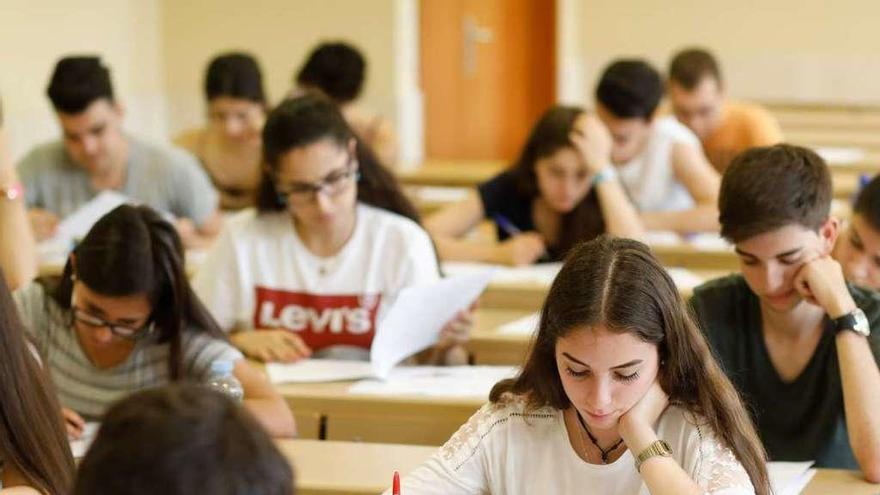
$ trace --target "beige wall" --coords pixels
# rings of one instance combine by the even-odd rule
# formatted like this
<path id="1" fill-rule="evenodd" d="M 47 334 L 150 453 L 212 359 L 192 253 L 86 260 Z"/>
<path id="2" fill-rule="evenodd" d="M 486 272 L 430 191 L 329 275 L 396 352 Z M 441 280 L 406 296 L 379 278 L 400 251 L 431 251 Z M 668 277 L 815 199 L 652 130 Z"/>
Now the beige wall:
<path id="1" fill-rule="evenodd" d="M 159 0 L 1 0 L 0 5 L 0 96 L 3 100 L 13 156 L 18 158 L 37 142 L 57 137 L 59 133 L 45 91 L 54 63 L 63 55 L 75 53 L 100 54 L 111 69 L 117 95 L 128 109 L 126 128 L 152 139 L 162 139 L 167 134 L 159 48 Z"/>
<path id="2" fill-rule="evenodd" d="M 163 57 L 165 62 L 166 90 L 169 97 L 169 128 L 173 133 L 203 123 L 204 106 L 201 87 L 204 69 L 211 57 L 219 52 L 232 49 L 242 49 L 252 52 L 260 60 L 269 96 L 274 101 L 282 97 L 290 87 L 294 72 L 312 47 L 320 41 L 331 39 L 345 39 L 359 46 L 365 53 L 369 66 L 368 81 L 362 98 L 363 104 L 392 118 L 397 109 L 394 100 L 394 66 L 393 33 L 395 4 L 393 0 L 257 0 L 247 2 L 237 0 L 162 0 Z"/>
<path id="3" fill-rule="evenodd" d="M 736 1 L 678 0 L 584 0 L 585 71 L 589 94 L 603 66 L 617 55 L 637 55 L 646 57 L 664 67 L 673 51 L 685 45 L 700 44 L 713 49 L 722 61 L 731 94 L 758 99 L 880 103 L 880 38 L 877 34 L 877 20 L 880 16 L 880 2 L 872 0 L 740 0 Z"/>

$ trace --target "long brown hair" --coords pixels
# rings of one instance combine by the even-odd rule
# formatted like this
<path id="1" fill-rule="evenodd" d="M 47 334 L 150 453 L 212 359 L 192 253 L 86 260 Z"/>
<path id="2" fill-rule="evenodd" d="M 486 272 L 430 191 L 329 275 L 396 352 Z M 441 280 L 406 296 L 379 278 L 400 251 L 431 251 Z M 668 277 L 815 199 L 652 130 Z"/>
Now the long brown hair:
<path id="1" fill-rule="evenodd" d="M 4 278 L 0 272 L 0 439 L 0 460 L 21 473 L 27 483 L 41 492 L 53 495 L 66 495 L 71 488 L 75 469 L 61 414 L 61 409 L 47 373 L 40 366 L 35 355 L 28 347 L 21 322 Z"/>
<path id="2" fill-rule="evenodd" d="M 691 317 L 672 280 L 645 245 L 636 241 L 604 235 L 572 250 L 559 274 L 554 281 L 542 308 L 537 338 L 518 377 L 498 383 L 491 392 L 490 400 L 497 403 L 506 392 L 524 396 L 531 408 L 549 406 L 566 410 L 571 404 L 563 388 L 556 363 L 555 350 L 557 340 L 578 329 L 602 325 L 614 332 L 629 332 L 646 342 L 657 345 L 661 363 L 657 379 L 671 402 L 701 417 L 726 446 L 731 449 L 748 474 L 757 493 L 763 495 L 770 494 L 765 453 L 750 418 L 735 389 L 716 362 L 705 339 Z"/>
<path id="3" fill-rule="evenodd" d="M 544 113 L 535 124 L 519 156 L 510 169 L 520 193 L 529 199 L 540 196 L 535 169 L 538 160 L 551 156 L 559 150 L 568 147 L 573 147 L 570 137 L 577 119 L 584 114 L 584 110 L 578 107 L 566 106 L 553 106 Z M 552 252 L 562 258 L 575 244 L 590 240 L 603 233 L 606 228 L 596 193 L 592 188 L 583 199 L 569 212 L 562 215 L 560 221 L 559 237 L 555 246 L 552 246 Z"/>

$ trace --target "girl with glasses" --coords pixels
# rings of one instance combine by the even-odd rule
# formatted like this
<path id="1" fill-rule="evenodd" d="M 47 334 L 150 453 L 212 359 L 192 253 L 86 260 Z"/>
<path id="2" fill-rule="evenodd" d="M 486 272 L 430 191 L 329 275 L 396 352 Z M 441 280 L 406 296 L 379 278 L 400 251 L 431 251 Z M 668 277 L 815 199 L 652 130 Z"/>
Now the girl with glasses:
<path id="1" fill-rule="evenodd" d="M 81 435 L 86 420 L 99 420 L 111 403 L 136 391 L 180 381 L 203 382 L 209 381 L 213 362 L 222 361 L 234 362 L 234 374 L 244 388 L 244 404 L 274 436 L 293 436 L 295 428 L 292 415 L 284 402 L 260 373 L 253 369 L 227 340 L 224 334 L 191 289 L 184 270 L 184 257 L 181 241 L 173 226 L 148 207 L 122 205 L 100 219 L 73 251 L 57 286 L 51 287 L 46 283 L 29 283 L 15 292 L 14 297 L 19 313 L 56 385 L 70 437 Z"/>
<path id="2" fill-rule="evenodd" d="M 377 315 L 384 302 L 405 286 L 436 281 L 440 276 L 436 254 L 427 233 L 419 226 L 416 210 L 403 194 L 396 181 L 357 138 L 333 102 L 320 96 L 308 95 L 286 101 L 270 113 L 263 131 L 264 158 L 266 163 L 256 211 L 246 211 L 230 221 L 196 277 L 194 286 L 224 330 L 232 331 L 231 340 L 250 357 L 266 361 L 294 361 L 307 356 L 366 359 L 376 330 Z M 435 347 L 421 356 L 423 362 L 445 363 L 462 360 L 463 348 L 470 326 L 470 315 L 464 312 L 447 325 Z"/>

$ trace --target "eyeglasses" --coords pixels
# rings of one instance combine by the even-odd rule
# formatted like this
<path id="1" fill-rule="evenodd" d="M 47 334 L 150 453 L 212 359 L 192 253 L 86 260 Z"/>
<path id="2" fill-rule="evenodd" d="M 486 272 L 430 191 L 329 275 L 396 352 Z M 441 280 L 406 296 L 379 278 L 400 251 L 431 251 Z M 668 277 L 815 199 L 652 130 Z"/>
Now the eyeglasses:
<path id="1" fill-rule="evenodd" d="M 298 205 L 308 204 L 316 198 L 319 193 L 322 193 L 329 197 L 336 197 L 346 190 L 352 183 L 357 181 L 361 176 L 353 164 L 354 158 L 350 156 L 347 163 L 343 169 L 332 172 L 321 180 L 315 183 L 298 183 L 282 184 L 278 182 L 275 183 L 275 188 L 279 195 L 288 198 L 291 204 Z"/>
<path id="2" fill-rule="evenodd" d="M 74 320 L 93 328 L 108 328 L 113 335 L 128 340 L 138 340 L 153 332 L 155 325 L 153 321 L 149 321 L 141 327 L 135 327 L 127 325 L 113 324 L 101 318 L 91 314 L 73 305 L 71 308 L 71 326 Z"/>

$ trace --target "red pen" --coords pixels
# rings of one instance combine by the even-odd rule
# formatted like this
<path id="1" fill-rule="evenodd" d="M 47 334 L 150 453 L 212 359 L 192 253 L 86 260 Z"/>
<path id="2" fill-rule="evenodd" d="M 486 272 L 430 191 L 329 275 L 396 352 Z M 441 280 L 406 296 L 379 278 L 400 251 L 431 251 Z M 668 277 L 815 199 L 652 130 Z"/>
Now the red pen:
<path id="1" fill-rule="evenodd" d="M 393 475 L 392 495 L 401 495 L 400 486 L 400 481 L 399 472 L 395 471 Z"/>

